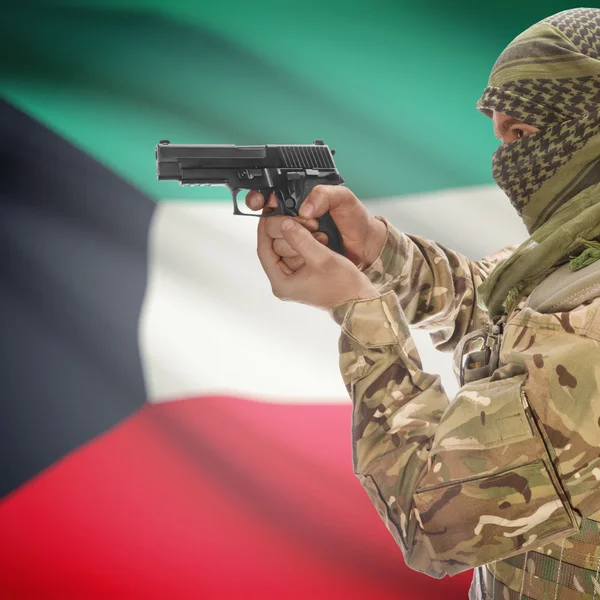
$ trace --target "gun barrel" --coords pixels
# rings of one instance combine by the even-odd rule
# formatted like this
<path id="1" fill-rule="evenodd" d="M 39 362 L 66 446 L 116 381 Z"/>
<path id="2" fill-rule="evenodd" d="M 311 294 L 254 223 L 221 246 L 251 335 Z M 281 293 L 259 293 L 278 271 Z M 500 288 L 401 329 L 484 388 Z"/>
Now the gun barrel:
<path id="1" fill-rule="evenodd" d="M 268 169 L 319 169 L 336 170 L 332 154 L 328 146 L 323 144 L 305 145 L 266 145 L 256 146 L 171 144 L 167 141 L 161 141 L 156 147 L 156 158 L 157 176 L 159 180 L 182 180 L 183 171 L 193 169 Z"/>

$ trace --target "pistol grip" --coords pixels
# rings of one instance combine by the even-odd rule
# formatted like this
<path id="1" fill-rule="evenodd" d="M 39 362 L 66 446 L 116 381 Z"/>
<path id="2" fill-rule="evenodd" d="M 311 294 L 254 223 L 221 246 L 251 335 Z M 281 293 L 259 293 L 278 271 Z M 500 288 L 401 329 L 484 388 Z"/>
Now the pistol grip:
<path id="1" fill-rule="evenodd" d="M 317 179 L 301 179 L 294 182 L 295 184 L 291 190 L 293 198 L 297 199 L 293 210 L 288 209 L 283 198 L 278 203 L 280 206 L 283 214 L 290 214 L 297 215 L 302 204 L 315 186 L 324 184 L 324 181 Z M 344 256 L 344 250 L 341 235 L 334 221 L 329 212 L 318 218 L 319 232 L 327 233 L 328 239 L 327 247 Z"/>
<path id="2" fill-rule="evenodd" d="M 317 231 L 326 233 L 328 236 L 328 248 L 344 256 L 344 250 L 341 235 L 334 221 L 329 212 L 328 212 L 318 218 L 319 230 Z"/>

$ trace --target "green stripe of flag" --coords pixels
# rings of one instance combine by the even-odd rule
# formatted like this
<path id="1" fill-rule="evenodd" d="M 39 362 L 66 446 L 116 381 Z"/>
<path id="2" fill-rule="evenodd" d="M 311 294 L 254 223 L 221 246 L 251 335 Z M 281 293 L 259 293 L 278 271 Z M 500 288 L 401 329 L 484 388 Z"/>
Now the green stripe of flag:
<path id="1" fill-rule="evenodd" d="M 536 2 L 537 7 L 508 14 L 482 4 L 475 12 L 458 2 L 454 10 L 414 2 L 373 0 L 270 2 L 264 0 L 217 2 L 139 0 L 98 2 L 28 3 L 9 9 L 0 21 L 0 82 L 4 96 L 82 148 L 154 198 L 228 198 L 226 190 L 179 188 L 175 183 L 157 183 L 154 168 L 154 146 L 160 138 L 179 143 L 309 143 L 318 137 L 337 150 L 337 163 L 349 186 L 363 199 L 422 192 L 490 182 L 490 154 L 496 146 L 489 121 L 474 109 L 496 56 L 515 35 L 536 20 L 562 8 L 557 2 Z"/>

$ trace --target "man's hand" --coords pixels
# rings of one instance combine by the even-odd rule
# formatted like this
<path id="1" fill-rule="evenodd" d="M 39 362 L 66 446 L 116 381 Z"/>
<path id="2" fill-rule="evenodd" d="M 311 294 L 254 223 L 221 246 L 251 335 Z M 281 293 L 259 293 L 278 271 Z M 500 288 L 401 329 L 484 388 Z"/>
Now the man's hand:
<path id="1" fill-rule="evenodd" d="M 373 217 L 366 208 L 348 188 L 336 185 L 319 185 L 312 190 L 302 205 L 299 212 L 300 217 L 294 218 L 308 229 L 320 243 L 327 245 L 327 235 L 317 232 L 318 224 L 317 218 L 329 211 L 341 234 L 346 257 L 360 269 L 365 269 L 377 259 L 384 245 L 387 233 L 385 224 Z M 274 216 L 266 220 L 266 232 L 273 240 L 273 250 L 293 272 L 304 264 L 304 260 L 289 244 L 281 232 L 281 223 L 288 217 Z M 253 210 L 259 210 L 264 204 L 262 193 L 252 189 L 246 196 L 246 205 Z M 266 207 L 277 207 L 277 202 L 272 194 Z"/>
<path id="2" fill-rule="evenodd" d="M 267 225 L 274 217 L 260 219 L 258 230 L 258 257 L 270 281 L 274 295 L 282 300 L 294 301 L 327 310 L 349 300 L 375 298 L 379 294 L 366 275 L 347 259 L 329 249 L 315 239 L 307 229 L 289 217 L 284 217 L 280 228 L 285 241 L 305 263 L 294 272 L 282 260 L 273 248 L 273 240 L 266 231 Z"/>

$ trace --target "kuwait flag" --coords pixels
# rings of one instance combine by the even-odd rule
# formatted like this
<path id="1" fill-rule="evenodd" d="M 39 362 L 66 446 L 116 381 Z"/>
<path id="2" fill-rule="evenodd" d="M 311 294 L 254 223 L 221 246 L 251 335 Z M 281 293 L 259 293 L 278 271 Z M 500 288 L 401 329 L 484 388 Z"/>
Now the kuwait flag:
<path id="1" fill-rule="evenodd" d="M 326 313 L 274 299 L 256 256 L 256 220 L 233 216 L 229 193 L 221 188 L 180 188 L 172 182 L 156 182 L 154 148 L 161 138 L 178 143 L 299 144 L 321 139 L 337 150 L 336 163 L 347 184 L 371 209 L 406 231 L 432 238 L 477 259 L 499 247 L 524 240 L 524 228 L 490 178 L 490 156 L 496 145 L 490 123 L 473 108 L 498 53 L 524 27 L 566 6 L 551 2 L 519 4 L 519 12 L 481 7 L 473 14 L 464 2 L 425 8 L 416 3 L 383 1 L 220 2 L 140 0 L 22 3 L 4 10 L 0 24 L 1 103 L 0 290 L 0 598 L 45 600 L 250 598 L 405 599 L 466 598 L 471 573 L 438 581 L 411 571 L 352 472 L 349 401 L 338 370 L 337 327 Z M 448 358 L 433 351 L 424 332 L 415 333 L 427 369 L 442 373 L 450 395 L 455 389 Z"/>

